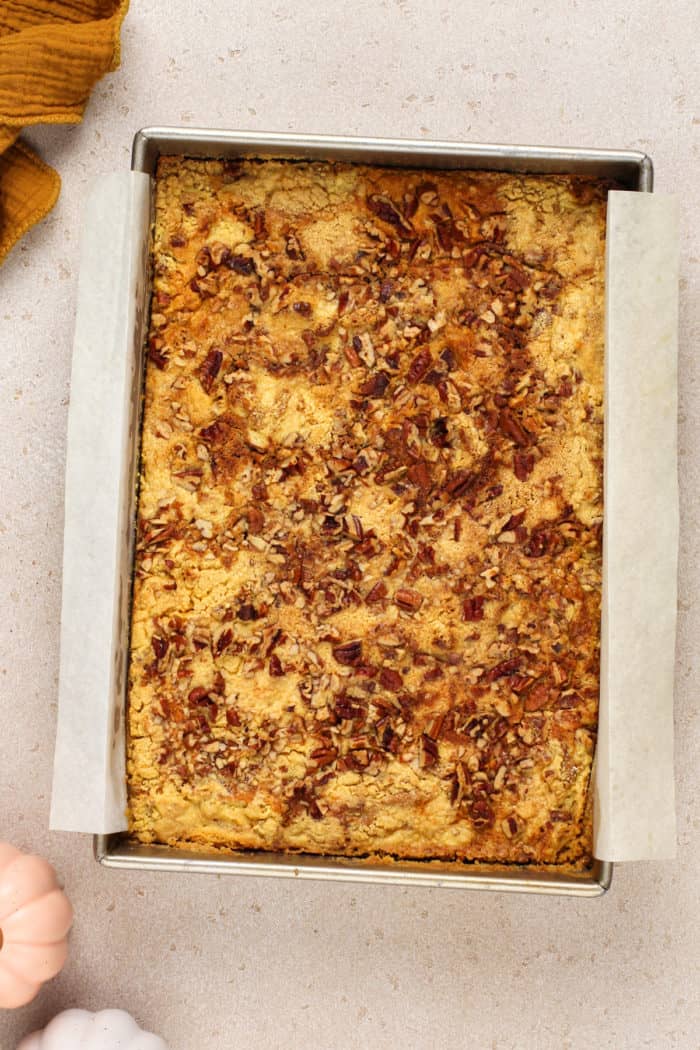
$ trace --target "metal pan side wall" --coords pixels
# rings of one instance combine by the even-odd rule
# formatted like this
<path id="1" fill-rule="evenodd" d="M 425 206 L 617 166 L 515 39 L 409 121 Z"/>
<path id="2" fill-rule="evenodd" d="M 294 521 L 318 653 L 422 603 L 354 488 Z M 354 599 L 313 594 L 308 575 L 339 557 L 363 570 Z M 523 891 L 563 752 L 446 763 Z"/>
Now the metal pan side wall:
<path id="1" fill-rule="evenodd" d="M 154 175 L 159 155 L 225 157 L 260 155 L 296 159 L 340 160 L 393 166 L 488 170 L 541 174 L 577 174 L 615 178 L 632 191 L 651 192 L 654 185 L 652 160 L 640 151 L 487 144 L 274 133 L 258 133 L 170 127 L 148 127 L 137 132 L 133 141 L 131 169 Z M 596 860 L 588 873 L 563 874 L 519 868 L 400 862 L 381 864 L 356 859 L 264 854 L 208 855 L 130 842 L 121 835 L 94 837 L 94 854 L 99 863 L 108 868 L 309 879 L 589 897 L 599 897 L 611 887 L 613 863 Z M 133 461 L 123 468 L 131 474 L 136 468 L 141 445 L 137 440 L 132 447 Z"/>

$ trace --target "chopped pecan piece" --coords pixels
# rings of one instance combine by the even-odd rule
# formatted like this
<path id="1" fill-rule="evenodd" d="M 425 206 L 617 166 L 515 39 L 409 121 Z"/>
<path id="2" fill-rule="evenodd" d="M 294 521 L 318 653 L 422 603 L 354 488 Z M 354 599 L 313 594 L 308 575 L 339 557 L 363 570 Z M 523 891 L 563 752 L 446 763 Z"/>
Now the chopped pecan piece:
<path id="1" fill-rule="evenodd" d="M 194 687 L 189 693 L 188 698 L 189 702 L 193 704 L 198 704 L 207 696 L 209 691 L 204 687 Z"/>
<path id="2" fill-rule="evenodd" d="M 379 682 L 382 687 L 390 691 L 397 692 L 403 687 L 403 679 L 401 674 L 395 670 L 388 668 L 382 668 L 379 675 Z"/>
<path id="3" fill-rule="evenodd" d="M 549 700 L 549 687 L 544 683 L 537 683 L 528 691 L 524 698 L 524 710 L 530 712 L 540 710 L 546 706 Z"/>
<path id="4" fill-rule="evenodd" d="M 525 517 L 525 511 L 521 511 L 512 515 L 505 524 L 503 528 L 504 531 L 509 530 L 515 530 L 522 525 Z"/>
<path id="5" fill-rule="evenodd" d="M 435 766 L 438 762 L 439 756 L 438 744 L 432 737 L 425 733 L 422 733 L 420 740 L 421 747 L 420 752 L 420 763 L 422 767 L 427 768 Z"/>
<path id="6" fill-rule="evenodd" d="M 251 506 L 246 510 L 246 515 L 248 523 L 248 532 L 258 536 L 262 532 L 265 522 L 265 518 L 261 510 L 255 506 Z"/>
<path id="7" fill-rule="evenodd" d="M 387 596 L 388 591 L 385 583 L 380 580 L 372 586 L 372 587 L 365 597 L 365 603 L 370 604 L 380 601 Z"/>
<path id="8" fill-rule="evenodd" d="M 168 649 L 168 641 L 160 637 L 154 635 L 151 639 L 151 643 L 156 659 L 159 660 L 163 658 L 166 654 Z"/>
<path id="9" fill-rule="evenodd" d="M 221 655 L 230 644 L 232 640 L 233 634 L 231 629 L 227 627 L 220 635 L 215 646 L 215 651 L 217 655 Z"/>
<path id="10" fill-rule="evenodd" d="M 362 366 L 362 361 L 357 352 L 357 350 L 353 344 L 347 344 L 343 346 L 343 351 L 350 365 L 355 368 Z"/>
<path id="11" fill-rule="evenodd" d="M 160 370 L 164 370 L 168 362 L 168 357 L 163 353 L 161 348 L 157 347 L 153 339 L 149 341 L 148 359 Z"/>
<path id="12" fill-rule="evenodd" d="M 214 421 L 213 423 L 205 427 L 200 430 L 200 435 L 205 442 L 210 443 L 220 440 L 224 435 L 226 431 L 224 426 L 218 421 Z"/>
<path id="13" fill-rule="evenodd" d="M 223 353 L 216 349 L 211 349 L 208 353 L 199 371 L 199 376 L 200 382 L 205 392 L 210 393 L 214 383 L 219 373 L 223 359 Z"/>
<path id="14" fill-rule="evenodd" d="M 322 768 L 332 763 L 336 760 L 338 752 L 334 747 L 319 747 L 311 752 L 310 757 L 314 762 L 318 768 Z"/>
<path id="15" fill-rule="evenodd" d="M 275 653 L 272 653 L 269 660 L 269 676 L 278 677 L 284 676 L 285 673 L 279 658 Z"/>
<path id="16" fill-rule="evenodd" d="M 524 553 L 531 558 L 539 558 L 544 556 L 549 551 L 550 547 L 549 531 L 545 529 L 537 529 L 532 532 L 528 541 L 524 548 Z"/>
<path id="17" fill-rule="evenodd" d="M 400 738 L 393 728 L 389 725 L 386 725 L 382 731 L 380 744 L 383 750 L 388 751 L 395 755 L 398 751 L 400 746 Z"/>
<path id="18" fill-rule="evenodd" d="M 426 374 L 430 368 L 432 363 L 432 358 L 430 350 L 426 347 L 421 350 L 412 360 L 406 376 L 408 382 L 412 384 L 417 384 Z"/>
<path id="19" fill-rule="evenodd" d="M 519 447 L 524 448 L 531 444 L 531 437 L 527 431 L 510 411 L 504 409 L 500 412 L 499 419 L 499 423 L 502 431 L 516 443 Z"/>
<path id="20" fill-rule="evenodd" d="M 205 246 L 199 250 L 195 258 L 195 264 L 199 275 L 204 276 L 208 273 L 212 266 L 212 260 L 210 248 Z"/>
<path id="21" fill-rule="evenodd" d="M 343 695 L 335 698 L 334 707 L 337 714 L 341 719 L 351 721 L 361 718 L 364 713 L 364 709 L 361 703 L 353 702 L 353 700 L 345 695 Z"/>
<path id="22" fill-rule="evenodd" d="M 569 691 L 566 693 L 561 695 L 555 703 L 555 707 L 559 710 L 570 710 L 580 705 L 583 701 L 581 696 L 576 691 Z"/>
<path id="23" fill-rule="evenodd" d="M 483 798 L 477 798 L 471 804 L 469 808 L 475 826 L 486 826 L 492 824 L 494 819 L 494 811 L 490 804 Z"/>
<path id="24" fill-rule="evenodd" d="M 362 644 L 360 640 L 352 640 L 333 647 L 332 652 L 334 658 L 340 665 L 351 666 L 360 662 L 362 654 Z"/>
<path id="25" fill-rule="evenodd" d="M 295 260 L 304 259 L 305 255 L 302 249 L 299 241 L 295 233 L 289 233 L 286 240 L 285 249 L 287 255 L 290 259 Z"/>
<path id="26" fill-rule="evenodd" d="M 256 272 L 255 261 L 251 258 L 243 255 L 231 254 L 225 261 L 225 265 L 234 272 L 244 276 L 248 276 Z"/>
<path id="27" fill-rule="evenodd" d="M 445 487 L 445 491 L 448 497 L 452 499 L 457 499 L 464 495 L 471 488 L 475 481 L 475 477 L 468 469 L 460 469 L 448 477 Z"/>
<path id="28" fill-rule="evenodd" d="M 485 674 L 484 679 L 487 682 L 493 682 L 503 677 L 515 674 L 520 666 L 520 661 L 516 656 L 502 661 L 495 665 Z"/>
<path id="29" fill-rule="evenodd" d="M 443 448 L 448 447 L 449 441 L 449 435 L 447 421 L 444 417 L 438 417 L 431 422 L 430 431 L 430 440 L 435 446 Z"/>
<path id="30" fill-rule="evenodd" d="M 377 195 L 371 195 L 367 200 L 368 207 L 377 217 L 393 226 L 398 230 L 405 230 L 410 231 L 411 228 L 401 215 L 395 206 L 388 198 Z"/>
<path id="31" fill-rule="evenodd" d="M 424 460 L 420 460 L 408 469 L 407 476 L 412 483 L 422 490 L 427 491 L 431 488 L 432 482 L 430 472 L 427 464 Z"/>
<path id="32" fill-rule="evenodd" d="M 456 366 L 456 357 L 454 352 L 451 348 L 447 347 L 440 353 L 440 357 L 444 364 L 448 372 L 453 370 Z"/>
<path id="33" fill-rule="evenodd" d="M 418 610 L 422 604 L 423 600 L 423 596 L 415 590 L 408 588 L 401 588 L 396 591 L 394 598 L 395 604 L 402 609 L 410 612 L 414 612 Z"/>
<path id="34" fill-rule="evenodd" d="M 378 372 L 374 374 L 360 386 L 359 391 L 362 395 L 372 398 L 378 398 L 383 397 L 391 379 L 383 372 Z"/>
<path id="35" fill-rule="evenodd" d="M 515 452 L 513 459 L 513 467 L 515 476 L 521 481 L 525 481 L 533 471 L 535 462 L 533 453 L 527 453 Z"/>
<path id="36" fill-rule="evenodd" d="M 484 604 L 485 598 L 482 596 L 475 596 L 464 601 L 463 608 L 463 612 L 464 620 L 468 622 L 475 622 L 482 621 L 484 617 Z"/>
<path id="37" fill-rule="evenodd" d="M 382 303 L 386 303 L 391 297 L 393 291 L 394 283 L 391 279 L 387 279 L 381 283 L 379 298 Z"/>

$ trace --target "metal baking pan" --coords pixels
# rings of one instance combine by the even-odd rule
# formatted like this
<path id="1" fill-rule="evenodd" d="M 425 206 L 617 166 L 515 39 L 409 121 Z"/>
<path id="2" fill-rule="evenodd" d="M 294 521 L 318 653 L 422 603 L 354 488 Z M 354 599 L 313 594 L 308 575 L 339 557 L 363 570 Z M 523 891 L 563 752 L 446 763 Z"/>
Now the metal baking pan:
<path id="1" fill-rule="evenodd" d="M 155 127 L 138 131 L 133 141 L 132 170 L 154 175 L 159 155 L 230 157 L 252 155 L 340 160 L 407 167 L 458 168 L 546 174 L 582 174 L 614 178 L 630 191 L 652 192 L 653 170 L 651 159 L 643 153 L 629 150 L 607 150 L 385 139 Z M 611 885 L 613 863 L 596 860 L 588 872 L 564 874 L 545 869 L 465 863 L 383 861 L 256 852 L 224 853 L 200 853 L 134 843 L 122 834 L 94 837 L 95 856 L 102 865 L 112 868 L 266 876 L 469 889 L 512 891 L 591 897 L 602 895 Z M 125 475 L 134 478 L 139 457 L 139 420 L 135 418 Z M 127 660 L 129 616 L 121 616 L 122 637 L 116 640 L 117 660 Z M 143 369 L 143 346 L 137 349 L 136 383 L 132 405 L 139 406 Z M 134 541 L 132 536 L 124 547 L 124 557 L 130 559 Z M 129 521 L 135 517 L 129 506 Z M 133 502 L 133 492 L 125 497 Z"/>

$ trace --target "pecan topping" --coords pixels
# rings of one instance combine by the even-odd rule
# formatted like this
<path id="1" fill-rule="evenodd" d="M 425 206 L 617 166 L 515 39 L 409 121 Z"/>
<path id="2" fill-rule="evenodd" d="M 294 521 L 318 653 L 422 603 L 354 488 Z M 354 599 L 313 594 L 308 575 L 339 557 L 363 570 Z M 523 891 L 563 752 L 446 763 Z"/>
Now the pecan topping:
<path id="1" fill-rule="evenodd" d="M 152 796 L 171 786 L 197 804 L 219 783 L 219 811 L 202 831 L 214 845 L 307 850 L 433 855 L 435 860 L 547 864 L 587 862 L 585 807 L 598 697 L 602 449 L 601 258 L 605 189 L 596 179 L 432 171 L 239 158 L 226 161 L 161 157 L 156 182 L 153 302 L 147 348 L 149 378 L 134 587 L 134 652 L 130 670 L 130 784 L 136 836 L 154 836 Z M 567 296 L 574 272 L 588 277 L 575 288 L 589 321 L 586 354 L 573 356 L 570 337 L 550 347 L 547 327 L 571 328 L 555 301 Z M 451 799 L 449 819 L 423 840 L 423 815 Z M 175 814 L 173 839 L 194 845 L 195 830 Z M 573 198 L 581 236 L 569 237 L 568 206 Z M 320 224 L 337 218 L 337 235 L 327 247 Z M 254 799 L 275 799 L 260 822 Z M 331 209 L 315 208 L 326 181 Z M 571 484 L 580 465 L 586 486 Z"/>

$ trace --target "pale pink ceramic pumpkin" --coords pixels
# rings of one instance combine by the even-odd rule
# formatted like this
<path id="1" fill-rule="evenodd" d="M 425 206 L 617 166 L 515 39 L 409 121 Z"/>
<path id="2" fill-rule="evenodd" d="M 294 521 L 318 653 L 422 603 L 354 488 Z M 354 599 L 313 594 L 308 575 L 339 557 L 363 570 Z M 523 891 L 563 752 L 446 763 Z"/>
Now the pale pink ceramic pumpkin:
<path id="1" fill-rule="evenodd" d="M 13 1008 L 25 1005 L 36 996 L 42 983 L 55 976 L 64 965 L 67 952 L 67 936 L 73 917 L 71 905 L 58 884 L 55 871 L 45 858 L 22 853 L 8 843 L 0 842 L 0 1008 Z"/>

